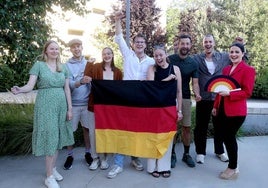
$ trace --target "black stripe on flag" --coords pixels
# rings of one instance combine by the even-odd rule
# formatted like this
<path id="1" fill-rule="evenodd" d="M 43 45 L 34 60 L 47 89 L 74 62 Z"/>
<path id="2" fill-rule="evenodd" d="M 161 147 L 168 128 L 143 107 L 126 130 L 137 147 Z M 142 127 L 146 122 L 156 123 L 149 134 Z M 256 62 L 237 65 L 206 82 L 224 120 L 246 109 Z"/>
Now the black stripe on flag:
<path id="1" fill-rule="evenodd" d="M 176 106 L 177 80 L 167 81 L 149 81 L 127 80 L 94 80 L 90 83 L 92 83 L 92 90 L 94 98 L 94 104 L 118 105 L 122 106 L 143 107 L 159 107 Z"/>

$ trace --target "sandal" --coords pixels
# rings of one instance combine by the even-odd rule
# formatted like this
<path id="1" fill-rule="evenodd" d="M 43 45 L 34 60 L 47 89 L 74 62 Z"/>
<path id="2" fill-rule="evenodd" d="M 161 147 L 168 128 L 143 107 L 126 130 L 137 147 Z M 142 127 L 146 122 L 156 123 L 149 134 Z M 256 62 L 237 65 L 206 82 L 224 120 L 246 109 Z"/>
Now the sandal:
<path id="1" fill-rule="evenodd" d="M 160 177 L 160 173 L 156 171 L 155 171 L 151 173 L 152 176 L 156 178 L 159 178 Z"/>
<path id="2" fill-rule="evenodd" d="M 164 178 L 166 178 L 170 177 L 171 173 L 171 171 L 169 169 L 168 171 L 164 171 L 161 173 Z"/>

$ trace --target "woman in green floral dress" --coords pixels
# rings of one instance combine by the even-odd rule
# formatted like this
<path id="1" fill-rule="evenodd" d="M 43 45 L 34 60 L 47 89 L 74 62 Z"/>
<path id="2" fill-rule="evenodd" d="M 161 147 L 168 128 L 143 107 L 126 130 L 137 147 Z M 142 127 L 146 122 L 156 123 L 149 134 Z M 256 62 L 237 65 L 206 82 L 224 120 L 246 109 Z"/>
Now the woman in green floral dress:
<path id="1" fill-rule="evenodd" d="M 32 148 L 34 156 L 46 156 L 46 171 L 47 177 L 44 184 L 49 188 L 59 188 L 59 184 L 56 182 L 64 179 L 57 171 L 55 165 L 59 149 L 61 149 L 65 146 L 72 145 L 74 142 L 72 127 L 70 121 L 72 117 L 72 108 L 69 84 L 68 73 L 66 66 L 60 62 L 59 45 L 54 41 L 49 41 L 45 44 L 41 57 L 42 61 L 37 61 L 30 70 L 30 77 L 28 83 L 22 87 L 15 86 L 11 88 L 12 93 L 17 94 L 31 91 L 37 82 L 38 92 L 35 103 L 34 114 L 34 120 L 32 142 Z"/>

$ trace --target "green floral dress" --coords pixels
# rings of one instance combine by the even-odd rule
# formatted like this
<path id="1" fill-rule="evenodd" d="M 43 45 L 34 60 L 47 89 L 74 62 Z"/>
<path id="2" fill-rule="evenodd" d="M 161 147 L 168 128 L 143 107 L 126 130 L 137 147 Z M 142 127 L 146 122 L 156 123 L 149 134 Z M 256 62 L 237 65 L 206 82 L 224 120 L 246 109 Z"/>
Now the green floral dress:
<path id="1" fill-rule="evenodd" d="M 52 72 L 49 68 L 45 62 L 41 62 L 37 61 L 31 69 L 29 74 L 38 76 L 37 82 L 38 92 L 35 103 L 34 112 L 34 116 L 32 142 L 32 150 L 34 155 L 39 156 L 45 155 L 47 156 L 54 155 L 57 149 L 62 149 L 62 147 L 74 144 L 73 132 L 71 122 L 66 120 L 67 110 L 67 102 L 64 90 L 65 79 L 68 78 L 68 71 L 65 65 L 62 63 L 62 72 Z"/>

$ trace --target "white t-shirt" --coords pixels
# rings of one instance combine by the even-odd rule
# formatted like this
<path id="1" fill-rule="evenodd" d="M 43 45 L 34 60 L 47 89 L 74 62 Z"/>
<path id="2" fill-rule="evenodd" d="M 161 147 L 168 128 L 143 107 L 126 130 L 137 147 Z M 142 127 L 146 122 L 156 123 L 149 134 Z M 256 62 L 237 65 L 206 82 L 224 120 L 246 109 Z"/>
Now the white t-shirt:
<path id="1" fill-rule="evenodd" d="M 215 71 L 215 66 L 213 62 L 214 61 L 209 61 L 205 60 L 206 64 L 207 67 L 210 74 L 213 75 Z"/>

